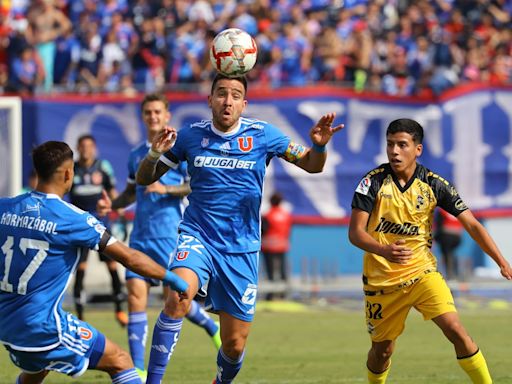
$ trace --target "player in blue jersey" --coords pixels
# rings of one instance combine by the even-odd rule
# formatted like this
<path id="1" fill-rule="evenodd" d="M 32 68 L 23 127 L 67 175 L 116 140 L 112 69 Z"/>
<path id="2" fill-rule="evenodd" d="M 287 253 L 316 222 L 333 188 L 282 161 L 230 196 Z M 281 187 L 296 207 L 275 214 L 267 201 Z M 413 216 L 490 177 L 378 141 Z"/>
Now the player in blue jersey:
<path id="1" fill-rule="evenodd" d="M 110 197 L 114 198 L 117 194 L 115 187 L 115 178 L 111 164 L 107 160 L 98 158 L 95 138 L 87 133 L 78 139 L 77 146 L 79 157 L 74 166 L 75 174 L 72 187 L 69 194 L 70 202 L 83 210 L 90 212 L 98 218 L 96 211 L 96 204 L 102 195 L 102 191 L 106 190 Z M 117 262 L 100 253 L 99 259 L 106 264 L 111 279 L 112 291 L 112 296 L 115 306 L 115 316 L 120 325 L 124 327 L 128 322 L 126 313 L 122 311 L 122 303 L 123 299 L 122 286 L 117 267 Z M 81 251 L 81 257 L 76 273 L 73 291 L 76 312 L 79 319 L 83 320 L 85 297 L 83 286 L 87 265 L 87 261 L 90 250 L 85 246 Z M 108 228 L 109 224 L 108 219 L 104 217 L 103 222 Z"/>
<path id="2" fill-rule="evenodd" d="M 177 168 L 180 162 L 187 162 L 192 193 L 188 196 L 189 203 L 179 227 L 178 245 L 170 268 L 189 283 L 189 297 L 194 297 L 196 293 L 207 293 L 206 304 L 212 311 L 219 312 L 222 346 L 217 355 L 217 383 L 231 383 L 241 368 L 246 341 L 254 314 L 258 283 L 258 255 L 260 248 L 260 209 L 264 176 L 267 164 L 276 155 L 311 173 L 321 172 L 327 158 L 326 145 L 334 133 L 342 129 L 343 125 L 332 127 L 335 115 L 331 113 L 322 116 L 310 132 L 312 148 L 295 143 L 268 122 L 240 117 L 247 104 L 246 96 L 247 86 L 245 78 L 228 78 L 219 74 L 213 81 L 208 103 L 212 111 L 212 119 L 198 122 L 182 128 L 178 133 L 169 126 L 155 137 L 146 157 L 142 160 L 136 175 L 137 184 L 150 185 L 170 168 Z M 154 329 L 153 344 L 155 348 L 154 358 L 158 359 L 160 368 L 148 372 L 147 384 L 160 383 L 167 363 L 178 339 L 183 317 L 188 311 L 190 300 L 179 301 L 179 297 L 172 292 L 168 297 Z"/>
<path id="3" fill-rule="evenodd" d="M 8 350 L 11 360 L 23 371 L 17 379 L 16 384 L 40 384 L 51 370 L 77 378 L 89 368 L 107 372 L 115 384 L 142 384 L 129 355 L 89 324 L 62 309 L 63 296 L 79 261 L 81 247 L 88 247 L 102 252 L 138 273 L 147 277 L 162 280 L 178 291 L 181 299 L 187 299 L 187 283 L 172 272 L 168 271 L 141 252 L 129 248 L 111 236 L 102 223 L 90 214 L 61 199 L 70 189 L 73 182 L 73 152 L 65 142 L 49 141 L 35 148 L 32 155 L 39 182 L 35 190 L 12 198 L 0 198 L 0 341 Z"/>
<path id="4" fill-rule="evenodd" d="M 98 212 L 103 215 L 114 209 L 124 208 L 136 201 L 134 224 L 130 237 L 130 247 L 137 249 L 151 256 L 156 262 L 165 267 L 169 265 L 172 252 L 176 246 L 178 231 L 178 225 L 182 218 L 183 210 L 183 197 L 190 193 L 186 164 L 182 163 L 178 168 L 169 170 L 157 181 L 147 187 L 135 184 L 135 174 L 139 164 L 147 153 L 155 136 L 165 129 L 171 117 L 167 98 L 161 94 L 147 94 L 142 102 L 142 119 L 146 127 L 147 140 L 133 149 L 128 160 L 129 175 L 126 188 L 115 200 L 101 199 L 98 203 Z M 128 304 L 129 312 L 128 335 L 131 356 L 138 371 L 144 376 L 145 366 L 144 362 L 147 331 L 147 301 L 150 286 L 160 285 L 158 281 L 145 278 L 127 269 L 126 276 L 126 284 L 128 291 Z M 192 301 L 189 311 L 186 316 L 192 322 L 202 327 L 211 336 L 216 347 L 220 348 L 220 328 L 209 316 L 196 301 Z M 164 298 L 169 293 L 168 287 L 164 287 Z"/>

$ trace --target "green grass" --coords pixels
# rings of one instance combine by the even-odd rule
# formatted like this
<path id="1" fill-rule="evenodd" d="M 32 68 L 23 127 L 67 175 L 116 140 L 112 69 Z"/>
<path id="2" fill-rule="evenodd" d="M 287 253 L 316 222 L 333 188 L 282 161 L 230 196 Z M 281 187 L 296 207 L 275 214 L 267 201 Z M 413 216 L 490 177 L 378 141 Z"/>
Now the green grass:
<path id="1" fill-rule="evenodd" d="M 249 340 L 244 367 L 235 382 L 239 384 L 304 384 L 357 383 L 366 383 L 365 359 L 370 342 L 365 330 L 363 312 L 338 309 L 334 310 L 314 310 L 296 313 L 281 313 L 260 311 L 256 317 Z M 469 381 L 457 363 L 451 346 L 432 322 L 425 322 L 412 310 L 404 333 L 398 341 L 388 382 L 393 383 L 438 384 L 468 383 Z M 495 310 L 460 310 L 463 323 L 484 352 L 495 383 L 512 383 L 512 372 L 510 368 L 510 320 L 512 313 L 511 309 Z M 168 367 L 164 383 L 210 384 L 215 374 L 215 363 L 216 353 L 211 342 L 203 330 L 185 322 L 180 341 Z M 91 309 L 87 312 L 88 320 L 114 341 L 127 348 L 126 333 L 117 325 L 110 311 L 95 311 Z M 53 383 L 110 383 L 108 376 L 101 372 L 90 371 L 77 380 L 52 372 L 44 382 Z M 14 383 L 18 372 L 2 347 L 0 354 L 0 384 Z M 153 310 L 150 314 L 150 330 L 158 313 Z"/>

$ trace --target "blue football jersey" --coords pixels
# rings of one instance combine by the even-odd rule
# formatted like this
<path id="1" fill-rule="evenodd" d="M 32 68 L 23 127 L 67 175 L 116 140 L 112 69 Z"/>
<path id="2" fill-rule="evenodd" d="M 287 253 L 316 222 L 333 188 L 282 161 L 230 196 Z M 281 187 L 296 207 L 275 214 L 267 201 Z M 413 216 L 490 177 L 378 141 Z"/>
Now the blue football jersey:
<path id="1" fill-rule="evenodd" d="M 189 205 L 185 211 L 183 220 L 180 225 L 180 229 L 200 238 L 220 251 L 228 253 L 242 253 L 258 251 L 260 247 L 260 209 L 264 176 L 270 159 L 275 156 L 285 157 L 291 140 L 272 125 L 263 121 L 241 118 L 239 126 L 235 131 L 225 134 L 215 128 L 211 120 L 202 121 L 180 129 L 175 146 L 160 159 L 169 166 L 176 167 L 179 161 L 187 161 L 192 192 L 188 197 Z"/>
<path id="2" fill-rule="evenodd" d="M 146 193 L 146 187 L 141 185 L 136 185 L 136 202 L 135 215 L 133 229 L 131 233 L 130 241 L 139 241 L 147 239 L 168 238 L 177 238 L 177 231 L 178 225 L 182 218 L 184 207 L 182 198 L 173 196 L 167 194 L 151 193 Z M 146 155 L 151 144 L 145 141 L 131 151 L 129 158 L 128 166 L 129 170 L 128 183 L 135 184 L 135 175 L 140 162 Z M 159 182 L 165 185 L 178 185 L 189 179 L 188 178 L 185 162 L 181 166 L 176 169 L 171 169 L 159 179 Z"/>
<path id="3" fill-rule="evenodd" d="M 66 315 L 61 306 L 62 299 L 79 259 L 78 247 L 86 247 L 96 250 L 106 228 L 95 217 L 64 201 L 56 195 L 31 192 L 12 198 L 0 199 L 0 341 L 15 349 L 27 351 L 41 351 L 51 349 L 58 345 L 66 336 L 63 330 L 67 329 Z"/>

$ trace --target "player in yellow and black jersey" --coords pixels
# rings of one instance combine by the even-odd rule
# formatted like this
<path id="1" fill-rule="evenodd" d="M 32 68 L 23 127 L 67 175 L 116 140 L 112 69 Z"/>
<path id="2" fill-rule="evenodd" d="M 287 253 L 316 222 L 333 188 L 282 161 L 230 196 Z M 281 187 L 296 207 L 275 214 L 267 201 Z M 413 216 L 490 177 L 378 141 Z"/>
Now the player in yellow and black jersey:
<path id="1" fill-rule="evenodd" d="M 428 271 L 436 271 L 436 258 L 431 254 L 433 213 L 436 205 L 456 216 L 468 209 L 454 188 L 445 180 L 418 163 L 411 178 L 402 186 L 398 177 L 394 173 L 389 162 L 373 170 L 367 175 L 363 179 L 357 187 L 352 206 L 357 209 L 370 213 L 367 226 L 367 233 L 381 244 L 389 245 L 403 239 L 414 256 L 407 264 L 401 264 L 390 261 L 380 255 L 369 252 L 364 257 L 363 281 L 367 292 L 372 292 L 392 290 L 405 282 L 413 280 Z"/>
<path id="2" fill-rule="evenodd" d="M 409 310 L 413 307 L 422 313 L 425 320 L 433 320 L 440 328 L 454 346 L 458 361 L 474 383 L 486 384 L 492 382 L 484 357 L 460 322 L 449 287 L 437 270 L 436 258 L 431 252 L 433 215 L 435 207 L 439 206 L 458 218 L 470 235 L 479 245 L 497 263 L 506 279 L 512 279 L 512 269 L 484 227 L 478 222 L 450 183 L 416 162 L 422 152 L 423 128 L 415 120 L 399 119 L 390 123 L 386 133 L 388 162 L 369 172 L 357 186 L 352 203 L 352 213 L 349 231 L 349 237 L 352 243 L 365 251 L 364 257 L 363 280 L 366 302 L 366 320 L 372 343 L 367 362 L 369 383 L 385 383 L 388 374 L 395 341 L 402 332 Z"/>

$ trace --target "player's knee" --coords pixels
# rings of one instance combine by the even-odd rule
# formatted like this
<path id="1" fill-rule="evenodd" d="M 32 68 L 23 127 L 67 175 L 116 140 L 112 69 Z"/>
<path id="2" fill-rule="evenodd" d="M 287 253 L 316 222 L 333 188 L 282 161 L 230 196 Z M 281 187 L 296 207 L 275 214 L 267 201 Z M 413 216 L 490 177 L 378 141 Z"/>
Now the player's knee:
<path id="1" fill-rule="evenodd" d="M 107 267 L 110 273 L 114 273 L 117 272 L 117 264 L 114 262 L 107 262 Z"/>
<path id="2" fill-rule="evenodd" d="M 37 384 L 42 383 L 44 379 L 49 373 L 50 372 L 46 370 L 35 374 L 31 374 L 27 373 L 24 372 L 19 375 L 19 383 L 22 384 Z"/>
<path id="3" fill-rule="evenodd" d="M 370 353 L 374 356 L 375 359 L 381 363 L 388 361 L 391 357 L 393 353 L 394 349 L 392 344 L 387 344 L 383 345 L 379 345 L 373 346 Z"/>
<path id="4" fill-rule="evenodd" d="M 242 355 L 245 349 L 246 339 L 242 337 L 232 336 L 222 337 L 222 349 L 227 356 L 233 359 L 239 359 Z"/>
<path id="5" fill-rule="evenodd" d="M 128 369 L 133 368 L 133 363 L 129 353 L 124 350 L 118 347 L 115 352 L 115 357 L 111 361 L 111 366 L 107 370 L 111 376 L 124 371 Z"/>
<path id="6" fill-rule="evenodd" d="M 175 299 L 173 293 L 171 293 L 165 302 L 164 308 L 163 312 L 168 316 L 174 319 L 182 318 L 186 316 L 190 307 L 190 300 L 186 300 L 180 301 Z"/>
<path id="7" fill-rule="evenodd" d="M 130 308 L 135 308 L 137 309 L 144 308 L 147 300 L 147 296 L 145 291 L 143 291 L 135 289 L 128 289 L 127 300 L 129 309 Z"/>

